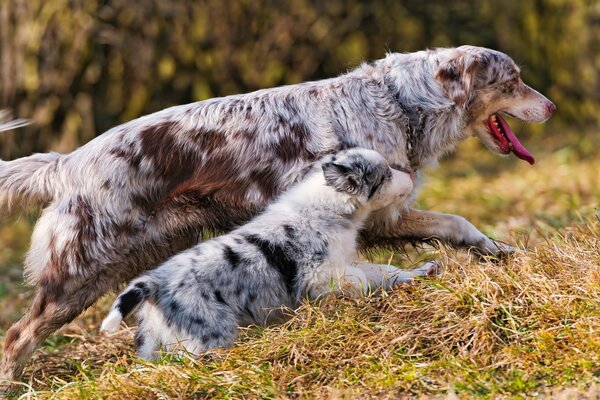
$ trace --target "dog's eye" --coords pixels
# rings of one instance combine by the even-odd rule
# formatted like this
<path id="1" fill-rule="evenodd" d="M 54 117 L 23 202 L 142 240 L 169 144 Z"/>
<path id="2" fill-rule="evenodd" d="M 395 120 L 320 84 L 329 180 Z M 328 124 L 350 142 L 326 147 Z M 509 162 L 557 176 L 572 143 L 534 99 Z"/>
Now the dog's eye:
<path id="1" fill-rule="evenodd" d="M 380 180 L 376 184 L 372 186 L 371 190 L 368 196 L 368 199 L 372 199 L 371 198 L 376 192 L 384 183 L 387 179 L 388 176 L 387 173 L 383 176 L 382 176 Z M 391 169 L 388 169 L 389 176 L 391 177 Z"/>
<path id="2" fill-rule="evenodd" d="M 518 85 L 520 80 L 519 76 L 516 76 L 507 81 L 506 83 L 512 86 L 514 86 Z"/>

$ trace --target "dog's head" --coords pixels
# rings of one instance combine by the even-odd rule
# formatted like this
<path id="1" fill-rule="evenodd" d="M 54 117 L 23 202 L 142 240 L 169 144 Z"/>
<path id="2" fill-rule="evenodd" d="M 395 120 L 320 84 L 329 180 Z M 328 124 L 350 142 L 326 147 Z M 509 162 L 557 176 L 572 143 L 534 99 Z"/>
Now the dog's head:
<path id="1" fill-rule="evenodd" d="M 358 203 L 366 206 L 371 210 L 376 210 L 405 199 L 410 195 L 413 189 L 413 179 L 409 170 L 392 169 L 382 155 L 375 151 L 361 148 L 353 148 L 333 154 L 323 161 L 322 166 L 326 184 L 338 191 L 346 194 L 357 200 Z"/>
<path id="2" fill-rule="evenodd" d="M 440 63 L 435 73 L 435 78 L 442 87 L 446 95 L 459 107 L 463 108 L 466 119 L 466 133 L 478 136 L 487 148 L 499 154 L 506 154 L 513 152 L 516 156 L 533 164 L 535 159 L 520 143 L 502 114 L 508 115 L 526 122 L 544 122 L 552 115 L 556 107 L 551 101 L 527 85 L 521 80 L 519 68 L 510 57 L 503 53 L 489 49 L 472 46 L 462 46 L 455 49 L 444 49 L 440 51 Z"/>

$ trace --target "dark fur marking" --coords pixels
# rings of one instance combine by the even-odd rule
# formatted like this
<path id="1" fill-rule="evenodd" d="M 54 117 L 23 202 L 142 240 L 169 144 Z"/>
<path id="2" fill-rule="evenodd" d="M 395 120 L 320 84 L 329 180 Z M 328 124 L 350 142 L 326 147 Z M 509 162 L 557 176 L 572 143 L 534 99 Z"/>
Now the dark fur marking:
<path id="1" fill-rule="evenodd" d="M 21 335 L 21 334 L 20 330 L 16 329 L 9 329 L 9 331 L 7 332 L 5 340 L 4 353 L 5 354 L 8 352 L 12 351 L 16 343 L 19 339 Z"/>
<path id="2" fill-rule="evenodd" d="M 249 303 L 246 303 L 244 307 L 244 312 L 253 320 L 251 321 L 257 322 L 257 318 L 256 317 L 250 308 Z"/>
<path id="3" fill-rule="evenodd" d="M 238 253 L 237 253 L 231 249 L 231 247 L 226 245 L 224 248 L 225 257 L 231 266 L 232 270 L 237 268 L 239 264 L 241 259 Z"/>
<path id="4" fill-rule="evenodd" d="M 317 157 L 315 153 L 309 150 L 307 146 L 310 138 L 310 133 L 305 124 L 293 123 L 289 125 L 289 126 L 285 135 L 280 140 L 275 147 L 275 151 L 278 158 L 285 162 L 290 162 L 298 159 L 302 159 L 310 161 L 314 161 Z M 289 123 L 284 120 L 280 124 L 285 125 Z"/>
<path id="5" fill-rule="evenodd" d="M 119 311 L 123 317 L 123 318 L 130 314 L 133 310 L 139 303 L 143 301 L 144 297 L 143 295 L 143 291 L 136 288 L 136 289 L 128 291 L 121 296 L 119 301 L 118 308 Z"/>
<path id="6" fill-rule="evenodd" d="M 133 236 L 137 234 L 141 231 L 141 227 L 137 225 L 131 220 L 127 220 L 122 222 L 114 224 L 114 235 L 117 237 L 126 237 Z"/>
<path id="7" fill-rule="evenodd" d="M 279 271 L 285 283 L 288 293 L 293 293 L 297 274 L 298 267 L 296 261 L 287 254 L 286 248 L 276 243 L 270 242 L 256 235 L 248 235 L 244 238 L 250 243 L 256 246 L 271 266 Z"/>
<path id="8" fill-rule="evenodd" d="M 279 192 L 279 188 L 278 184 L 279 178 L 277 172 L 273 169 L 258 169 L 252 171 L 249 175 L 250 180 L 256 184 L 261 192 L 261 193 L 265 199 L 269 200 L 276 196 Z"/>
<path id="9" fill-rule="evenodd" d="M 80 195 L 76 197 L 76 201 L 73 209 L 73 213 L 77 219 L 77 223 L 75 229 L 79 236 L 76 247 L 65 246 L 66 249 L 71 248 L 75 253 L 75 261 L 80 264 L 75 266 L 77 268 L 82 268 L 93 262 L 89 257 L 88 251 L 90 243 L 95 243 L 97 238 L 96 226 L 94 217 L 98 214 L 87 198 Z"/>
<path id="10" fill-rule="evenodd" d="M 287 238 L 290 239 L 294 239 L 296 236 L 296 229 L 291 226 L 286 224 L 282 226 L 284 230 Z"/>
<path id="11" fill-rule="evenodd" d="M 33 306 L 32 307 L 32 315 L 35 319 L 36 318 L 42 315 L 46 309 L 48 302 L 48 296 L 44 293 L 42 293 L 38 302 L 34 302 Z"/>
<path id="12" fill-rule="evenodd" d="M 157 176 L 167 181 L 167 187 L 172 188 L 185 181 L 192 176 L 196 162 L 196 156 L 194 152 L 188 149 L 177 141 L 174 131 L 180 125 L 176 122 L 172 121 L 165 121 L 146 128 L 139 133 L 140 143 L 140 153 L 144 158 L 149 159 L 152 163 L 153 169 Z"/>
<path id="13" fill-rule="evenodd" d="M 227 137 L 224 132 L 217 130 L 203 129 L 199 129 L 194 133 L 193 138 L 203 152 L 213 153 L 216 150 L 221 148 L 227 144 Z"/>
<path id="14" fill-rule="evenodd" d="M 227 305 L 227 303 L 224 299 L 219 289 L 214 291 L 215 298 L 218 302 L 223 304 Z"/>
<path id="15" fill-rule="evenodd" d="M 111 150 L 110 149 L 110 154 L 119 159 L 123 159 L 135 172 L 139 172 L 140 165 L 142 160 L 142 156 L 131 147 L 123 147 L 122 143 L 119 142 L 120 146 Z"/>
<path id="16" fill-rule="evenodd" d="M 138 329 L 136 332 L 134 337 L 135 345 L 137 349 L 141 348 L 144 344 L 145 340 L 145 338 L 142 332 Z"/>
<path id="17" fill-rule="evenodd" d="M 175 300 L 171 300 L 168 305 L 169 309 L 172 314 L 179 314 L 181 310 L 181 307 L 179 303 Z"/>

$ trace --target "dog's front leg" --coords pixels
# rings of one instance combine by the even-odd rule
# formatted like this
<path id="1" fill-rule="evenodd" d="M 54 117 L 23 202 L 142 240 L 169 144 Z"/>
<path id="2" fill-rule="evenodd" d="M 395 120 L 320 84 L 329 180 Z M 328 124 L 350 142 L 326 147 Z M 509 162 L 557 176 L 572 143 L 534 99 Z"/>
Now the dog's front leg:
<path id="1" fill-rule="evenodd" d="M 516 250 L 510 246 L 492 239 L 480 232 L 476 227 L 463 217 L 455 215 L 412 209 L 403 212 L 392 221 L 385 219 L 385 215 L 378 216 L 374 214 L 374 219 L 362 236 L 362 242 L 367 247 L 371 247 L 384 245 L 397 246 L 409 242 L 428 242 L 441 241 L 454 247 L 471 249 L 476 255 L 481 256 L 491 255 L 498 256 L 512 253 Z"/>

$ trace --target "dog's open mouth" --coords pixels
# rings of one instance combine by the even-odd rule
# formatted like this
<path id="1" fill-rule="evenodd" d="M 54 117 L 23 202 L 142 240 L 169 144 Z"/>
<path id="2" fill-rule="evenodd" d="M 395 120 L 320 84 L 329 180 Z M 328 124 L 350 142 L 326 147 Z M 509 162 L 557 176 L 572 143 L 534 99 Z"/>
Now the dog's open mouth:
<path id="1" fill-rule="evenodd" d="M 535 159 L 531 153 L 521 144 L 507 122 L 502 117 L 499 113 L 494 113 L 488 117 L 487 123 L 494 137 L 494 139 L 499 148 L 506 154 L 512 152 L 519 158 L 533 164 L 535 163 Z"/>

